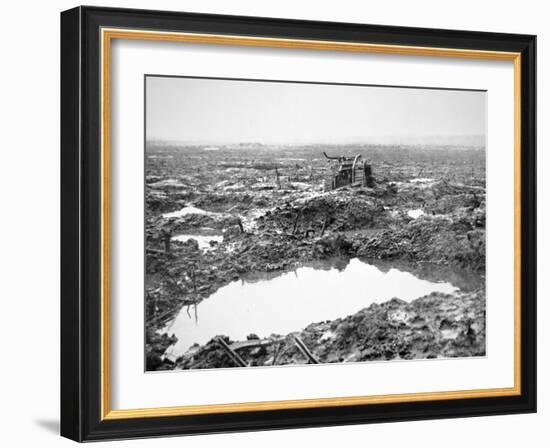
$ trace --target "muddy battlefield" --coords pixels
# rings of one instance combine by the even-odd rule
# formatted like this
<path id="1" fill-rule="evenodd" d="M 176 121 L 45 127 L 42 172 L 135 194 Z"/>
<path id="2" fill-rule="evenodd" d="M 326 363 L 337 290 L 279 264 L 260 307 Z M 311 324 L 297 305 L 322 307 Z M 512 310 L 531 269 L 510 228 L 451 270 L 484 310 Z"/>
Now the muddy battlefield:
<path id="1" fill-rule="evenodd" d="M 223 368 L 485 356 L 485 212 L 486 208 L 485 147 L 474 146 L 342 144 L 275 145 L 259 144 L 194 145 L 147 141 L 145 156 L 145 353 L 147 371 Z"/>

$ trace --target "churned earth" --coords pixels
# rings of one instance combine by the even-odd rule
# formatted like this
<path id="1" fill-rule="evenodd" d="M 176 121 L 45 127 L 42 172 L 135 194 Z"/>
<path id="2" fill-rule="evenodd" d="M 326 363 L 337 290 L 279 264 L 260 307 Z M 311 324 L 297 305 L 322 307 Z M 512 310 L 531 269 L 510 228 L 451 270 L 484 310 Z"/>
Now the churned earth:
<path id="1" fill-rule="evenodd" d="M 221 148 L 216 152 L 199 147 L 180 148 L 163 145 L 148 145 L 146 165 L 146 350 L 147 370 L 229 367 L 241 366 L 222 345 L 234 347 L 246 365 L 256 366 L 310 363 L 309 354 L 318 362 L 339 362 L 472 356 L 485 355 L 485 185 L 484 150 L 472 148 L 405 148 L 321 146 L 265 148 Z M 178 339 L 165 331 L 180 312 L 193 313 L 197 305 L 228 284 L 249 275 L 288 272 L 305 263 L 336 257 L 381 260 L 392 266 L 404 266 L 418 277 L 452 282 L 454 270 L 468 271 L 476 281 L 450 294 L 435 293 L 406 302 L 398 297 L 381 304 L 367 304 L 354 314 L 322 322 L 314 322 L 289 334 L 252 334 L 247 341 L 232 341 L 225 335 L 212 335 L 212 340 L 200 346 L 195 345 L 176 357 L 166 355 Z M 361 153 L 372 164 L 375 187 L 350 186 L 330 191 L 326 187 L 332 168 L 322 156 L 322 149 L 339 154 Z M 439 271 L 423 272 L 426 264 L 441 266 Z M 305 345 L 309 355 L 302 350 L 296 336 Z"/>

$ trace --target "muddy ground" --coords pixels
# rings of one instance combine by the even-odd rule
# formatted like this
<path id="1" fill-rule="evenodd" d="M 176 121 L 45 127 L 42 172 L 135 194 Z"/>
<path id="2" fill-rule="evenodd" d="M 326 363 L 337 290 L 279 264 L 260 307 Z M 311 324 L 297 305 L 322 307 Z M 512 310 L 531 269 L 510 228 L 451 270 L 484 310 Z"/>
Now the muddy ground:
<path id="1" fill-rule="evenodd" d="M 396 267 L 401 262 L 414 266 L 415 275 L 431 279 L 432 273 L 422 272 L 424 263 L 436 263 L 452 273 L 453 268 L 471 271 L 473 275 L 483 278 L 485 273 L 485 166 L 483 150 L 470 148 L 421 148 L 362 146 L 316 146 L 269 148 L 260 145 L 216 148 L 192 147 L 180 148 L 163 145 L 148 145 L 146 162 L 146 356 L 148 370 L 226 367 L 237 365 L 215 339 L 202 347 L 195 346 L 177 360 L 166 357 L 165 350 L 176 341 L 174 336 L 163 333 L 163 329 L 182 309 L 196 305 L 222 287 L 251 273 L 278 272 L 293 269 L 305 262 L 336 257 L 385 260 Z M 449 295 L 433 294 L 408 303 L 397 298 L 381 305 L 371 305 L 351 316 L 327 322 L 314 322 L 302 331 L 288 335 L 260 335 L 265 341 L 257 347 L 238 349 L 247 365 L 278 365 L 309 362 L 297 346 L 294 336 L 298 336 L 319 362 L 334 362 L 467 356 L 483 356 L 485 349 L 485 292 L 482 284 L 474 289 Z M 372 164 L 375 183 L 373 188 L 349 186 L 330 191 L 331 163 L 322 157 L 322 151 L 348 155 L 359 153 Z"/>

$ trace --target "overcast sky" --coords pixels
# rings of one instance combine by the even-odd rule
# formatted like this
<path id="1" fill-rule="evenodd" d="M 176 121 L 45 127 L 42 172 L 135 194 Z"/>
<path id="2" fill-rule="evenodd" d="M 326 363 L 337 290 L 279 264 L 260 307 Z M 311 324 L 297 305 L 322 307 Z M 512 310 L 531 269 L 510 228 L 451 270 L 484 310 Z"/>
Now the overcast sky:
<path id="1" fill-rule="evenodd" d="M 486 125 L 486 92 L 381 87 L 332 85 L 157 77 L 146 77 L 146 126 L 147 140 L 179 141 L 185 143 L 222 144 L 257 142 L 266 144 L 379 142 L 406 143 L 438 142 L 449 143 L 472 142 L 471 136 L 477 136 L 479 141 L 484 141 Z"/>

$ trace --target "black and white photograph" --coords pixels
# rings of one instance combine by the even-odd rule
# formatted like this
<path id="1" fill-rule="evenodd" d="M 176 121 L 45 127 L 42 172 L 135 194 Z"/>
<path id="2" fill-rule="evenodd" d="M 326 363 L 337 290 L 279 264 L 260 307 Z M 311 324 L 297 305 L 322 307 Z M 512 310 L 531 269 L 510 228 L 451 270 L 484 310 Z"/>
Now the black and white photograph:
<path id="1" fill-rule="evenodd" d="M 38 311 L 5 314 L 20 327 L 19 316 L 31 316 L 31 333 L 13 327 L 8 334 L 39 336 L 38 364 L 45 375 L 61 375 L 55 388 L 43 388 L 48 379 L 21 376 L 37 369 L 12 369 L 25 380 L 12 393 L 23 391 L 30 410 L 53 409 L 42 397 L 53 390 L 60 412 L 60 435 L 77 442 L 168 437 L 165 443 L 179 443 L 175 436 L 210 434 L 241 446 L 267 441 L 273 445 L 334 444 L 357 439 L 387 446 L 389 423 L 395 424 L 395 443 L 434 446 L 444 440 L 461 447 L 476 440 L 508 447 L 540 438 L 540 331 L 539 294 L 544 268 L 537 262 L 546 239 L 536 235 L 545 211 L 539 207 L 546 178 L 535 149 L 542 133 L 537 132 L 537 48 L 542 28 L 515 11 L 495 10 L 477 5 L 439 14 L 436 7 L 409 8 L 400 0 L 385 18 L 377 14 L 381 6 L 335 8 L 331 14 L 296 4 L 284 14 L 264 7 L 180 11 L 81 6 L 63 10 L 56 56 L 61 69 L 58 89 L 41 89 L 60 107 L 59 128 L 47 113 L 32 133 L 16 130 L 7 156 L 21 155 L 24 163 L 7 165 L 11 188 L 27 188 L 30 200 L 16 202 L 27 210 L 6 221 L 24 229 L 48 221 L 52 200 L 38 200 L 46 182 L 30 182 L 35 174 L 50 179 L 59 171 L 57 228 L 60 275 L 56 276 L 62 308 L 43 303 L 44 277 L 29 282 L 28 263 L 20 263 L 24 277 L 10 281 L 15 290 L 8 302 L 29 305 L 29 300 L 11 300 L 35 285 Z M 27 152 L 26 136 L 43 141 L 45 125 L 60 143 L 60 157 L 43 157 L 44 141 Z M 17 250 L 9 263 L 28 257 L 12 231 L 5 233 Z M 55 241 L 50 230 L 39 239 L 25 237 L 33 245 Z M 454 429 L 458 418 L 471 423 L 465 432 Z M 32 82 L 22 77 L 27 92 L 41 79 L 33 75 Z M 45 53 L 26 50 L 28 62 Z M 18 95 L 14 112 L 28 108 Z M 37 346 L 32 343 L 10 344 L 18 349 Z M 24 177 L 16 166 L 32 169 Z"/>
<path id="2" fill-rule="evenodd" d="M 145 344 L 146 371 L 285 366 L 293 365 L 477 357 L 485 356 L 486 295 L 485 291 L 486 91 L 426 88 L 148 75 L 145 79 Z"/>

